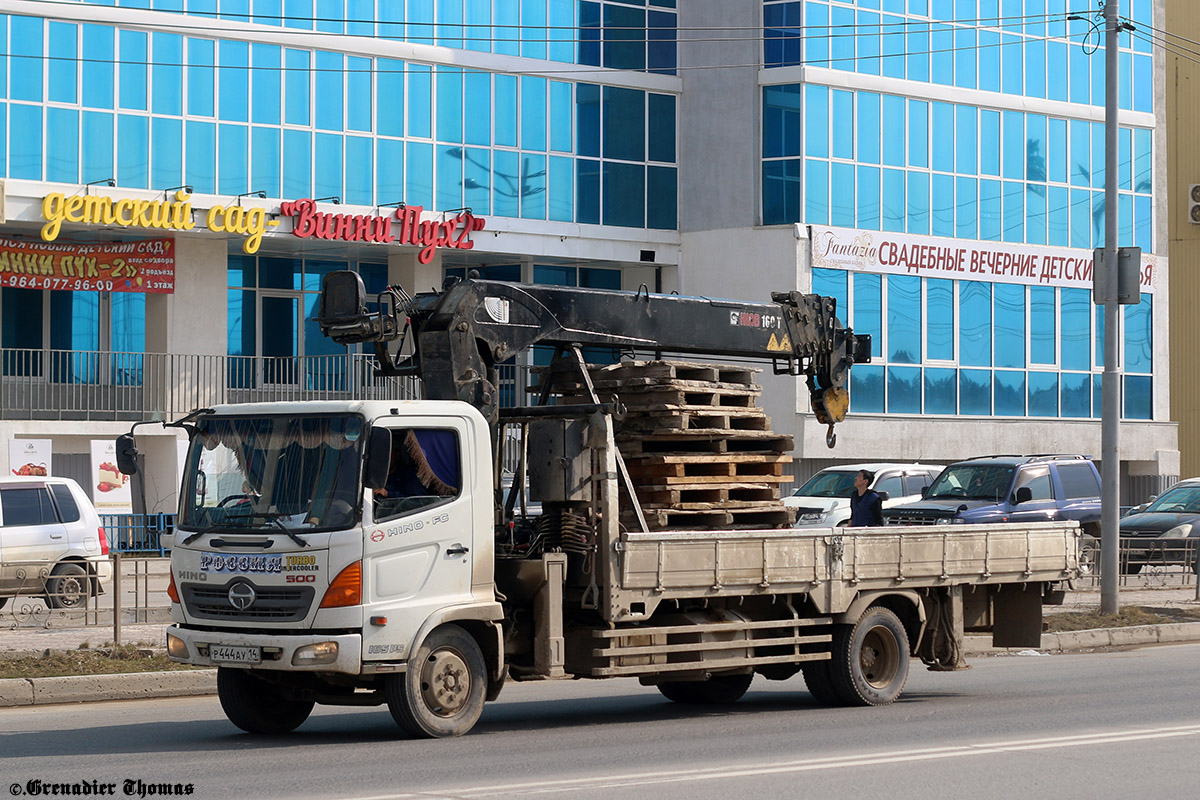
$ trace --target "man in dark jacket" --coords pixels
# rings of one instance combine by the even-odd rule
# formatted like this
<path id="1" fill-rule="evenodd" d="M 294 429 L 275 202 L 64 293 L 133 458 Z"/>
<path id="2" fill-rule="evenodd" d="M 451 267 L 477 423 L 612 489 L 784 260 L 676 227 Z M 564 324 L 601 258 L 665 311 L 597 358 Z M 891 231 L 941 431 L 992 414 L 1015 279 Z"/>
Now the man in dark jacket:
<path id="1" fill-rule="evenodd" d="M 869 488 L 874 479 L 874 473 L 867 470 L 861 470 L 855 475 L 854 484 L 855 488 L 851 495 L 851 514 L 849 525 L 853 527 L 875 527 L 884 525 L 882 513 L 882 499 L 877 493 Z"/>

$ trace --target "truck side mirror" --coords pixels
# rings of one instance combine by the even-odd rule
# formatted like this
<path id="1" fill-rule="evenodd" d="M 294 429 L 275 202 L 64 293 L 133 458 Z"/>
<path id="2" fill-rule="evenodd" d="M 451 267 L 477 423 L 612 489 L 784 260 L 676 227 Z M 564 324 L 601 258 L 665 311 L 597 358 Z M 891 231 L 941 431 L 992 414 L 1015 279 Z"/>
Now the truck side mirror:
<path id="1" fill-rule="evenodd" d="M 923 499 L 928 497 L 929 490 L 929 486 L 922 486 L 921 489 L 920 494 Z"/>
<path id="2" fill-rule="evenodd" d="M 890 499 L 889 497 L 889 493 L 885 491 L 881 491 L 877 493 L 882 501 L 886 501 Z"/>
<path id="3" fill-rule="evenodd" d="M 1015 493 L 1014 504 L 1020 504 L 1032 500 L 1032 493 L 1031 488 L 1027 486 L 1024 486 L 1017 489 Z"/>
<path id="4" fill-rule="evenodd" d="M 371 430 L 367 443 L 367 450 L 363 481 L 366 487 L 373 490 L 382 488 L 386 486 L 391 460 L 392 434 L 390 429 L 382 427 L 375 427 Z"/>
<path id="5" fill-rule="evenodd" d="M 138 454 L 133 434 L 127 433 L 121 435 L 116 439 L 115 448 L 118 470 L 125 475 L 135 475 L 138 471 L 136 459 Z"/>

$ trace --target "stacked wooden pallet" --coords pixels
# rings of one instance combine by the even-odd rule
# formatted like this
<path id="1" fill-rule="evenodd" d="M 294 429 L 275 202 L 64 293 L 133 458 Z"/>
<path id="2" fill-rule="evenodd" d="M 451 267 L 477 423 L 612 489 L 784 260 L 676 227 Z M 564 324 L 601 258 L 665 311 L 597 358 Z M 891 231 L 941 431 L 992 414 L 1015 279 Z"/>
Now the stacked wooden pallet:
<path id="1" fill-rule="evenodd" d="M 605 402 L 616 395 L 627 411 L 616 423 L 617 444 L 625 460 L 650 529 L 763 528 L 786 526 L 792 519 L 780 500 L 780 485 L 793 480 L 783 470 L 791 460 L 792 436 L 773 433 L 768 416 L 757 404 L 762 389 L 754 382 L 759 369 L 678 361 L 635 361 L 588 368 L 598 396 Z M 558 382 L 565 402 L 587 402 L 582 384 Z M 622 519 L 628 526 L 636 523 L 631 510 Z"/>

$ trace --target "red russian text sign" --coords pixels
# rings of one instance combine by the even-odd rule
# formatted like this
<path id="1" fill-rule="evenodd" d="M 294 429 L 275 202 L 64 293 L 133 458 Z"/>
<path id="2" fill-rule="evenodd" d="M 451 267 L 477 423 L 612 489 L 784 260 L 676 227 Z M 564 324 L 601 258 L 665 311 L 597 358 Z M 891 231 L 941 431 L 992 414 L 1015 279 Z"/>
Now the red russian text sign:
<path id="1" fill-rule="evenodd" d="M 400 207 L 390 216 L 334 214 L 317 211 L 317 203 L 309 198 L 281 203 L 282 215 L 294 218 L 292 234 L 298 237 L 386 244 L 393 243 L 421 246 L 418 256 L 419 263 L 430 263 L 435 249 L 444 248 L 469 250 L 475 246 L 469 234 L 485 229 L 486 221 L 465 210 L 441 220 L 421 220 L 422 206 Z"/>
<path id="2" fill-rule="evenodd" d="M 1085 250 L 927 237 L 882 232 L 811 226 L 812 267 L 925 277 L 1090 289 L 1092 284 L 1093 253 Z M 1141 291 L 1152 292 L 1157 259 L 1154 255 L 1142 254 Z"/>
<path id="3" fill-rule="evenodd" d="M 49 242 L 30 242 L 0 237 L 0 287 L 60 290 L 159 293 L 174 293 L 174 241 L 170 239 L 150 239 L 128 242 L 99 243 Z"/>

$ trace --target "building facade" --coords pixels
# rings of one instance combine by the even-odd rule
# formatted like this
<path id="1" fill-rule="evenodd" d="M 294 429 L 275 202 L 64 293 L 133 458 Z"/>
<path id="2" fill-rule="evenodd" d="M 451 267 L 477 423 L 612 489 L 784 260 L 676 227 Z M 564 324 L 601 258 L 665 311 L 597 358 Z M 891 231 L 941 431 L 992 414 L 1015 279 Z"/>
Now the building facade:
<path id="1" fill-rule="evenodd" d="M 850 415 L 830 452 L 798 379 L 764 375 L 764 402 L 778 432 L 795 434 L 799 476 L 837 460 L 950 460 L 991 452 L 1099 452 L 1102 315 L 1090 301 L 1090 257 L 1103 235 L 1103 60 L 1091 19 L 1069 20 L 1065 0 L 688 0 L 82 0 L 52 3 L 2 0 L 4 252 L 0 270 L 0 427 L 10 440 L 49 439 L 66 475 L 91 441 L 125 431 L 131 419 L 169 418 L 214 402 L 276 398 L 402 396 L 412 387 L 373 378 L 368 354 L 332 345 L 312 321 L 321 276 L 332 269 L 355 268 L 373 292 L 392 282 L 420 292 L 470 268 L 489 278 L 767 300 L 771 291 L 802 290 L 836 296 L 843 322 L 875 339 L 875 360 L 852 370 Z M 1122 309 L 1122 471 L 1128 493 L 1150 493 L 1179 474 L 1176 428 L 1169 412 L 1163 55 L 1150 45 L 1163 22 L 1161 3 L 1135 0 L 1123 12 L 1138 28 L 1122 41 L 1120 244 L 1141 246 L 1145 256 L 1142 302 Z M 151 510 L 173 509 L 177 441 L 145 426 Z"/>

